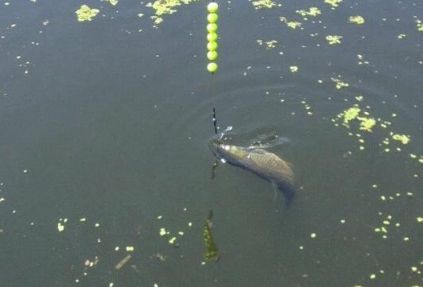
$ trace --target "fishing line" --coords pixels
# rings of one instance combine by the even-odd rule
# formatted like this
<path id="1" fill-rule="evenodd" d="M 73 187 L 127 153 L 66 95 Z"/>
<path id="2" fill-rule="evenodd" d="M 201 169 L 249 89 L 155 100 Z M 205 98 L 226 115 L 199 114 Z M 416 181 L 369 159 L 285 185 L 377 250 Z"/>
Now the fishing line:
<path id="1" fill-rule="evenodd" d="M 214 76 L 218 69 L 217 61 L 218 57 L 218 32 L 217 34 L 218 28 L 218 24 L 217 22 L 219 17 L 218 12 L 219 7 L 217 2 L 210 2 L 207 6 L 207 24 L 206 28 L 207 32 L 207 58 L 209 62 L 206 67 L 208 72 L 209 72 Z M 214 105 L 213 108 L 212 120 L 214 128 L 215 135 L 219 134 L 218 133 L 218 128 L 216 116 L 216 109 Z"/>

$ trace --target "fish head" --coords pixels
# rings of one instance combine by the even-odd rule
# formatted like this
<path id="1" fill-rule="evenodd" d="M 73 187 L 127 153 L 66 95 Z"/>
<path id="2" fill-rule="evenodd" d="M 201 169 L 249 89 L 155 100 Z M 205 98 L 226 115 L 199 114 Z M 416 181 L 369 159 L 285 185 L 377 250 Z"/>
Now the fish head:
<path id="1" fill-rule="evenodd" d="M 233 145 L 226 144 L 221 140 L 217 139 L 213 139 L 210 143 L 210 147 L 212 151 L 215 155 L 217 158 L 226 160 L 230 162 L 238 161 L 244 158 L 248 155 L 248 150 L 242 147 Z"/>

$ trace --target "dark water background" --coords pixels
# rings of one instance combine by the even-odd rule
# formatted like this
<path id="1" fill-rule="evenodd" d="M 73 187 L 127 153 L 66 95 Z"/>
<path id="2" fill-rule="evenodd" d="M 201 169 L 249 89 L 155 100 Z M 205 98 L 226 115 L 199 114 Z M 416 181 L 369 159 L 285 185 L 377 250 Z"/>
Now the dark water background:
<path id="1" fill-rule="evenodd" d="M 220 2 L 219 72 L 212 76 L 205 71 L 205 2 L 183 5 L 155 29 L 150 17 L 152 9 L 137 1 L 120 1 L 116 7 L 101 1 L 23 1 L 0 2 L 0 199 L 0 286 L 154 286 L 409 286 L 423 286 L 423 225 L 417 218 L 423 217 L 422 164 L 417 160 L 423 155 L 422 112 L 423 33 L 417 30 L 417 20 L 423 20 L 423 1 L 343 1 L 335 10 L 322 1 L 284 1 L 282 7 L 256 10 L 248 1 Z M 260 135 L 277 134 L 291 140 L 271 150 L 293 164 L 299 189 L 290 209 L 284 207 L 282 195 L 275 198 L 272 185 L 246 172 L 228 165 L 219 166 L 214 180 L 210 179 L 213 156 L 206 145 L 214 133 L 210 117 L 213 105 L 217 110 L 219 125 L 233 125 L 237 144 L 244 145 Z M 356 122 L 348 129 L 335 120 L 337 115 L 357 103 L 373 117 L 392 122 L 386 129 L 377 124 L 371 133 L 360 131 Z M 213 233 L 221 253 L 219 262 L 202 265 L 204 250 L 202 228 L 210 208 L 214 210 Z M 82 3 L 102 10 L 91 23 L 78 23 L 74 13 Z M 382 142 L 391 132 L 410 135 L 411 141 L 406 145 L 393 141 L 386 147 Z M 320 8 L 323 15 L 305 20 L 294 11 L 313 6 Z M 132 259 L 119 271 L 114 266 L 126 255 L 125 246 L 133 246 Z M 302 22 L 303 30 L 292 30 L 279 20 L 281 16 Z M 328 45 L 325 35 L 342 35 L 341 45 Z M 348 24 L 348 16 L 361 15 L 367 22 L 362 25 Z M 258 44 L 257 39 L 279 41 L 272 50 Z M 338 90 L 331 78 L 340 79 L 350 85 Z M 178 249 L 167 242 L 174 234 L 177 238 Z M 64 231 L 60 233 L 56 225 L 67 218 Z M 169 230 L 172 236 L 159 236 L 160 227 Z M 85 260 L 95 261 L 99 261 L 92 267 L 84 266 Z M 358 65 L 358 54 L 370 63 Z M 291 73 L 289 66 L 298 66 L 298 72 Z M 166 257 L 164 262 L 155 258 L 158 253 Z M 388 233 L 374 231 L 384 225 Z M 359 144 L 356 133 L 366 140 Z"/>

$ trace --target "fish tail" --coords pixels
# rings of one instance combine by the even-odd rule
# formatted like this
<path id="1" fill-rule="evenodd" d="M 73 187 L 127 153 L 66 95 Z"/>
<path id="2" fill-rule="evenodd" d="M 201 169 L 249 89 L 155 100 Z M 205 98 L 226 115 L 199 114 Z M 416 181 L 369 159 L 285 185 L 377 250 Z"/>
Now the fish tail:
<path id="1" fill-rule="evenodd" d="M 277 186 L 279 190 L 283 195 L 285 199 L 285 204 L 288 208 L 290 206 L 294 198 L 295 192 L 295 191 L 294 187 L 290 184 L 282 182 L 281 183 L 277 183 Z"/>

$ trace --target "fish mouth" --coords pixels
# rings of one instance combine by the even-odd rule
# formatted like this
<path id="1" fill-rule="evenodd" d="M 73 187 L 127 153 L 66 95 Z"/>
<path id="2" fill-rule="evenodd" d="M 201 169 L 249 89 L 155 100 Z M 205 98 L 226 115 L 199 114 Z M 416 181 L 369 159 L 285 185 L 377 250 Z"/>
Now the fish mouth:
<path id="1" fill-rule="evenodd" d="M 218 154 L 218 149 L 221 143 L 220 143 L 219 139 L 213 138 L 215 139 L 212 139 L 209 143 L 209 147 L 212 152 L 217 156 L 218 155 L 217 152 Z"/>

